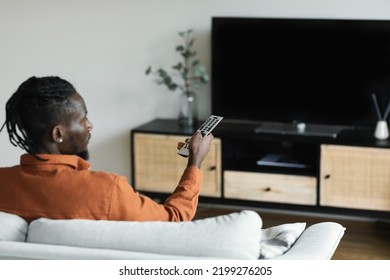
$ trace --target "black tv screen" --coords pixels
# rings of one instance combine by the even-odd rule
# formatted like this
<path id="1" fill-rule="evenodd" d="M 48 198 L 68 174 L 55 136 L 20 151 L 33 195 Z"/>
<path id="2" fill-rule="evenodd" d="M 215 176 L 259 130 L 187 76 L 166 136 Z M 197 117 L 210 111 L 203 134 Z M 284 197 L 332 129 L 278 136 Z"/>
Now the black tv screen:
<path id="1" fill-rule="evenodd" d="M 387 106 L 390 92 L 390 21 L 382 20 L 297 19 L 289 18 L 261 18 L 213 17 L 212 24 L 212 113 L 230 119 L 294 123 L 301 122 L 317 124 L 354 126 L 365 127 L 374 125 L 377 120 L 377 116 L 372 99 L 372 93 L 376 93 L 382 110 Z"/>

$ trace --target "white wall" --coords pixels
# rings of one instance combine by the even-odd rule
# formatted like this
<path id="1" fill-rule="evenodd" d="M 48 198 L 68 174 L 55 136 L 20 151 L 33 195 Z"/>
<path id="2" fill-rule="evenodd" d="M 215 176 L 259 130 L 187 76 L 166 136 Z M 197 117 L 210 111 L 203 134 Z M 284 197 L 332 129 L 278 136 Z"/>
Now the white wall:
<path id="1" fill-rule="evenodd" d="M 91 160 L 94 170 L 104 170 L 130 176 L 130 161 L 129 132 L 131 128 L 158 117 L 176 118 L 176 104 L 178 93 L 169 92 L 162 87 L 154 84 L 152 78 L 144 75 L 147 65 L 169 67 L 178 60 L 174 48 L 180 40 L 176 32 L 192 28 L 197 39 L 195 46 L 200 59 L 210 72 L 210 25 L 212 16 L 253 16 L 284 17 L 390 19 L 390 1 L 386 0 L 105 0 L 0 0 L 0 123 L 4 122 L 5 117 L 4 104 L 20 84 L 30 76 L 58 75 L 70 81 L 85 99 L 94 128 L 90 144 Z M 17 165 L 22 150 L 9 144 L 7 132 L 3 131 L 0 135 L 0 166 Z M 199 115 L 203 118 L 210 114 L 210 84 L 199 93 Z"/>

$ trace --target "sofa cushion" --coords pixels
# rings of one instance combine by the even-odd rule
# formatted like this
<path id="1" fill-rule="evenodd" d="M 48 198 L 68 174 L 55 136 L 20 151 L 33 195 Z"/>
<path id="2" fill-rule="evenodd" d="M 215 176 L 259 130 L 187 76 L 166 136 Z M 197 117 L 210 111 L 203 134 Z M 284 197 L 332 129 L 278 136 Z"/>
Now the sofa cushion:
<path id="1" fill-rule="evenodd" d="M 20 241 L 24 242 L 26 240 L 26 236 L 28 227 L 28 223 L 22 218 L 16 215 L 8 213 L 2 212 L 0 212 L 0 241 Z"/>
<path id="2" fill-rule="evenodd" d="M 268 259 L 277 257 L 283 254 L 289 250 L 305 229 L 307 223 L 289 223 L 271 227 L 262 230 L 261 245 L 260 258 Z"/>
<path id="3" fill-rule="evenodd" d="M 73 220 L 52 220 L 44 218 L 33 221 L 29 228 L 27 242 L 94 248 L 126 250 L 141 252 L 174 255 L 235 259 L 257 259 L 259 256 L 262 220 L 256 212 L 248 210 L 189 222 L 144 222 Z"/>

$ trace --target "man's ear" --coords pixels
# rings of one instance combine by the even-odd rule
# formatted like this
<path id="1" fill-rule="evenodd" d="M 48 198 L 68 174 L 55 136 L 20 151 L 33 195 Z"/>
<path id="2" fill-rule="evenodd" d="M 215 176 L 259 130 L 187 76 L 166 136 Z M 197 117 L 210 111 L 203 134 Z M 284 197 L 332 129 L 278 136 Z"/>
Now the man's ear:
<path id="1" fill-rule="evenodd" d="M 55 126 L 52 130 L 52 140 L 57 143 L 61 143 L 63 142 L 63 138 L 64 134 L 63 127 L 59 125 L 57 126 Z"/>

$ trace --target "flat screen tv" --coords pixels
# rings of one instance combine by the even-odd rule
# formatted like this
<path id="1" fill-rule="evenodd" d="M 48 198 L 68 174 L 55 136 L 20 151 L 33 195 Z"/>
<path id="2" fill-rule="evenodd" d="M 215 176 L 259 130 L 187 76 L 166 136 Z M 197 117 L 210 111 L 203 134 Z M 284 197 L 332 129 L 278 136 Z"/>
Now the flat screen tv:
<path id="1" fill-rule="evenodd" d="M 377 120 L 377 114 L 374 108 L 372 93 L 376 94 L 382 113 L 389 100 L 390 90 L 390 21 L 380 20 L 307 19 L 285 18 L 263 18 L 213 17 L 212 22 L 212 114 L 224 116 L 226 120 L 244 120 L 289 123 L 302 122 L 314 124 L 356 127 L 373 127 Z"/>

